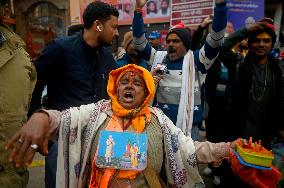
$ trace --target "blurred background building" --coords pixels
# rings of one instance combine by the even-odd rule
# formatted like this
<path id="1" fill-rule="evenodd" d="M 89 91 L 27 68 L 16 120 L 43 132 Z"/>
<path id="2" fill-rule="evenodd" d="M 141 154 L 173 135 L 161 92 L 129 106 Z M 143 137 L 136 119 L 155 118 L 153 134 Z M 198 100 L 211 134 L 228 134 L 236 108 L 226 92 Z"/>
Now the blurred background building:
<path id="1" fill-rule="evenodd" d="M 45 45 L 52 39 L 66 35 L 66 29 L 71 25 L 82 23 L 82 13 L 85 8 L 92 0 L 10 0 L 10 8 L 11 12 L 10 17 L 6 18 L 5 22 L 13 28 L 25 41 L 27 45 L 27 50 L 34 60 L 36 59 Z M 198 26 L 207 15 L 212 14 L 214 4 L 213 0 L 202 0 L 198 1 L 182 0 L 149 0 L 143 11 L 146 31 L 149 33 L 153 30 L 157 30 L 161 32 L 163 46 L 165 42 L 166 33 L 170 26 L 182 21 L 188 26 L 194 29 Z M 229 21 L 231 21 L 237 30 L 240 21 L 240 17 L 243 11 L 249 16 L 251 14 L 253 19 L 256 20 L 260 17 L 266 16 L 274 19 L 278 40 L 276 47 L 284 49 L 284 4 L 283 0 L 247 0 L 245 5 L 243 5 L 243 0 L 228 0 L 228 4 L 230 8 L 229 17 Z M 119 24 L 120 37 L 118 39 L 117 44 L 120 44 L 123 34 L 131 29 L 131 22 L 133 15 L 135 0 L 103 0 L 112 4 L 120 11 Z M 245 20 L 241 22 L 245 25 Z M 238 17 L 237 21 L 234 17 Z"/>
<path id="2" fill-rule="evenodd" d="M 27 47 L 27 52 L 31 55 L 32 59 L 36 59 L 46 44 L 54 38 L 64 36 L 66 32 L 66 28 L 70 23 L 70 0 L 47 0 L 43 1 L 35 0 L 13 0 L 13 5 L 15 21 L 15 31 L 25 40 Z"/>

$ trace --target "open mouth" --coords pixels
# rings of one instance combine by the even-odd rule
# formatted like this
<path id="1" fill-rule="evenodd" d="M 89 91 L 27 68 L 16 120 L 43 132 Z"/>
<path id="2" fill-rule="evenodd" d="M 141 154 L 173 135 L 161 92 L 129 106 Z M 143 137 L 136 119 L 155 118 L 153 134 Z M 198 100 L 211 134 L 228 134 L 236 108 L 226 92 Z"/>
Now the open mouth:
<path id="1" fill-rule="evenodd" d="M 169 50 L 168 48 L 168 53 L 171 54 L 172 53 L 176 53 L 176 50 L 171 48 Z"/>
<path id="2" fill-rule="evenodd" d="M 124 100 L 127 102 L 132 102 L 134 99 L 134 97 L 132 93 L 128 92 L 124 94 Z"/>

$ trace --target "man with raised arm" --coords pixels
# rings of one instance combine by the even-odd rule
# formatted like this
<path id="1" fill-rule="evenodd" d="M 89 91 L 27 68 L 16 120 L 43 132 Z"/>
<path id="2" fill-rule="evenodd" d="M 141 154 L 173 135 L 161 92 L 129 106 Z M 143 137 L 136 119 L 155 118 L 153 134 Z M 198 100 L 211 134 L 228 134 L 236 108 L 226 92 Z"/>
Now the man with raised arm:
<path id="1" fill-rule="evenodd" d="M 154 77 L 156 81 L 159 81 L 157 88 L 154 105 L 162 109 L 165 114 L 187 135 L 191 135 L 191 127 L 202 120 L 202 114 L 200 92 L 200 85 L 204 80 L 206 75 L 205 74 L 216 58 L 224 36 L 227 20 L 227 13 L 226 0 L 215 0 L 216 5 L 214 9 L 214 17 L 211 31 L 207 37 L 206 41 L 202 48 L 193 52 L 190 50 L 191 46 L 191 37 L 189 29 L 180 24 L 170 29 L 166 37 L 167 47 L 167 51 L 157 51 L 151 47 L 145 36 L 142 9 L 147 1 L 145 0 L 136 0 L 136 7 L 133 20 L 133 28 L 134 42 L 136 50 L 141 52 L 144 59 L 149 61 L 149 64 L 152 65 Z M 166 64 L 167 70 L 164 75 L 158 74 L 157 68 L 160 63 Z"/>

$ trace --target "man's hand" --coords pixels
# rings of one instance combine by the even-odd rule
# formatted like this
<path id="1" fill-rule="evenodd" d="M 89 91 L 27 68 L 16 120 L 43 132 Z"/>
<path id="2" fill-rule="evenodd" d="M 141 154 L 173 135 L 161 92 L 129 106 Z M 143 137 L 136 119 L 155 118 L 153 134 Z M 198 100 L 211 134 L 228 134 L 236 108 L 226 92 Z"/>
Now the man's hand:
<path id="1" fill-rule="evenodd" d="M 15 162 L 17 167 L 27 166 L 31 163 L 36 151 L 42 152 L 41 153 L 47 156 L 48 152 L 48 143 L 50 136 L 49 130 L 50 124 L 48 115 L 44 113 L 36 112 L 30 118 L 23 126 L 8 142 L 5 147 L 6 150 L 11 150 L 9 157 L 9 162 Z"/>
<path id="2" fill-rule="evenodd" d="M 155 83 L 156 86 L 162 78 L 163 80 L 163 75 L 159 74 L 158 73 L 160 69 L 161 68 L 155 67 L 157 68 L 154 68 L 151 72 L 152 75 Z"/>
<path id="3" fill-rule="evenodd" d="M 200 25 L 201 27 L 205 28 L 206 27 L 213 22 L 213 17 L 214 16 L 210 15 L 206 17 Z"/>
<path id="4" fill-rule="evenodd" d="M 215 4 L 218 4 L 226 2 L 226 0 L 215 0 Z"/>
<path id="5" fill-rule="evenodd" d="M 136 8 L 143 8 L 147 2 L 149 0 L 136 0 Z"/>
<path id="6" fill-rule="evenodd" d="M 262 18 L 264 19 L 259 20 L 259 22 L 266 22 L 270 24 L 273 24 L 274 23 L 273 19 L 266 17 Z"/>
<path id="7" fill-rule="evenodd" d="M 153 74 L 153 77 L 155 85 L 157 85 L 159 82 L 163 77 L 160 75 L 156 75 L 154 76 Z"/>
<path id="8" fill-rule="evenodd" d="M 248 32 L 253 32 L 260 29 L 264 29 L 267 24 L 273 24 L 273 20 L 270 18 L 264 17 L 266 18 L 264 18 L 259 21 L 255 22 L 255 23 L 248 26 L 247 29 Z"/>
<path id="9" fill-rule="evenodd" d="M 240 138 L 230 143 L 230 148 L 234 150 L 236 149 L 236 144 L 241 142 L 245 145 L 247 145 L 247 143 L 248 143 L 246 139 L 245 139 Z"/>

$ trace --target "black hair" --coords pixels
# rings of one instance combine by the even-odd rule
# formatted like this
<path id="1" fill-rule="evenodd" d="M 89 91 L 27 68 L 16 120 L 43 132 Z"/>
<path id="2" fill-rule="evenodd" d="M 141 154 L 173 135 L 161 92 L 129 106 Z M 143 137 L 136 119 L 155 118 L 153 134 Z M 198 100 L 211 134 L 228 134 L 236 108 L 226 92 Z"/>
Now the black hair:
<path id="1" fill-rule="evenodd" d="M 156 2 L 152 1 L 148 1 L 150 2 L 147 2 L 147 14 L 150 14 L 151 11 L 150 11 L 149 7 L 152 2 L 155 6 L 154 14 L 155 13 L 157 13 L 158 9 L 157 11 L 157 6 Z"/>
<path id="2" fill-rule="evenodd" d="M 110 19 L 111 15 L 116 16 L 114 17 L 119 17 L 119 13 L 117 9 L 111 5 L 103 2 L 97 1 L 89 4 L 86 8 L 83 14 L 84 28 L 88 29 L 91 28 L 91 27 L 96 20 L 98 20 L 102 22 L 104 22 Z"/>

